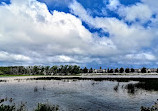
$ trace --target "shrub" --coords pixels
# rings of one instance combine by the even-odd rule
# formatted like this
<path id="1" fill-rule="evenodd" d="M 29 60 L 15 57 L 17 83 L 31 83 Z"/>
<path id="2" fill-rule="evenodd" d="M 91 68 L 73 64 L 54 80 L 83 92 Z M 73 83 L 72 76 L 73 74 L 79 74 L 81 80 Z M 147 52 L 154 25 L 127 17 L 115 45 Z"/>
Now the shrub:
<path id="1" fill-rule="evenodd" d="M 38 105 L 36 109 L 34 110 L 37 111 L 59 111 L 59 106 L 58 105 L 54 105 L 44 104 L 38 103 Z"/>
<path id="2" fill-rule="evenodd" d="M 15 105 L 9 106 L 11 105 L 2 105 L 4 104 L 0 105 L 0 111 L 15 111 Z"/>

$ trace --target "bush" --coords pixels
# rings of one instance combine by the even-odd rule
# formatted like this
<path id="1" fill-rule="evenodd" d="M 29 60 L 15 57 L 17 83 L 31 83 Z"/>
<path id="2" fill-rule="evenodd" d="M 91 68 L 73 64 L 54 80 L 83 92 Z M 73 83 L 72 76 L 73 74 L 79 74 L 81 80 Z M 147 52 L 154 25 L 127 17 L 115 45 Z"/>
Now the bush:
<path id="1" fill-rule="evenodd" d="M 0 105 L 0 111 L 15 111 L 15 105 L 9 106 L 11 105 L 2 105 L 4 104 Z"/>
<path id="2" fill-rule="evenodd" d="M 38 103 L 38 107 L 34 110 L 37 111 L 59 111 L 59 106 L 58 105 L 54 105 L 44 104 Z"/>
<path id="3" fill-rule="evenodd" d="M 7 105 L 1 104 L 0 107 L 0 111 L 27 111 L 25 105 L 26 104 L 21 103 L 21 105 L 19 105 L 18 109 L 15 104 L 13 105 Z M 54 105 L 44 104 L 38 103 L 38 105 L 36 109 L 33 111 L 59 111 L 59 106 L 58 105 Z"/>

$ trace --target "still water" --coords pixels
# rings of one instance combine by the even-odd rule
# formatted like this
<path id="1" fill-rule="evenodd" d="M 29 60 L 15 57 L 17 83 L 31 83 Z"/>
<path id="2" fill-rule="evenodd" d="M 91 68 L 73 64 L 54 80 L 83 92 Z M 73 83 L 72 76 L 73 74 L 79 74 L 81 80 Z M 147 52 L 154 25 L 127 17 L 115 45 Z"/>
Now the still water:
<path id="1" fill-rule="evenodd" d="M 80 80 L 64 79 L 62 80 L 21 80 L 1 81 L 0 84 L 0 99 L 5 98 L 11 98 L 14 100 L 11 102 L 4 102 L 4 104 L 12 104 L 14 103 L 19 104 L 22 102 L 26 104 L 28 110 L 30 111 L 36 107 L 38 103 L 47 103 L 57 105 L 59 105 L 60 109 L 64 111 L 119 111 L 139 111 L 141 106 L 147 106 L 151 107 L 158 98 L 158 83 L 155 79 L 155 81 L 148 81 L 144 82 L 136 81 L 130 81 L 122 82 L 106 80 L 99 81 L 89 80 Z"/>

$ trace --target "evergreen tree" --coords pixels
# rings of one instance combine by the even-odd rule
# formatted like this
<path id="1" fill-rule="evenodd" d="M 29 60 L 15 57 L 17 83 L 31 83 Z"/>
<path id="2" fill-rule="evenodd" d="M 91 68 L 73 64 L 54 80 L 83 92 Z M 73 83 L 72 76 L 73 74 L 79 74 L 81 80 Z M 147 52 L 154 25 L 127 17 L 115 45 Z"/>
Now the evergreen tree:
<path id="1" fill-rule="evenodd" d="M 88 73 L 88 69 L 86 67 L 83 69 L 83 73 Z"/>
<path id="2" fill-rule="evenodd" d="M 134 73 L 136 71 L 132 68 L 131 67 L 131 72 Z"/>
<path id="3" fill-rule="evenodd" d="M 127 73 L 131 72 L 130 71 L 129 68 L 126 68 L 125 71 Z"/>
<path id="4" fill-rule="evenodd" d="M 120 73 L 123 73 L 124 72 L 124 68 L 121 67 L 120 69 Z"/>
<path id="5" fill-rule="evenodd" d="M 118 73 L 119 71 L 117 67 L 115 70 L 115 73 Z"/>
<path id="6" fill-rule="evenodd" d="M 110 68 L 109 73 L 114 73 L 113 69 L 111 69 Z"/>
<path id="7" fill-rule="evenodd" d="M 89 73 L 93 73 L 93 69 L 91 68 L 90 67 Z"/>
<path id="8" fill-rule="evenodd" d="M 146 73 L 146 68 L 144 66 L 141 70 L 141 73 Z"/>

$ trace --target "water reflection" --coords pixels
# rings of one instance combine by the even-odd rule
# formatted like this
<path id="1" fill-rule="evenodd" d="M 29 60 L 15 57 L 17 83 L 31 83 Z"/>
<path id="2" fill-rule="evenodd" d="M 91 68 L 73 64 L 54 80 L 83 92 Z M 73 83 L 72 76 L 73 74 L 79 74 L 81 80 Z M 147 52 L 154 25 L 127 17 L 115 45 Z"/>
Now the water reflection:
<path id="1" fill-rule="evenodd" d="M 139 83 L 133 84 L 131 82 L 129 85 L 128 83 L 125 87 L 126 90 L 127 88 L 127 93 L 133 95 L 135 95 L 137 91 L 137 87 L 134 86 L 137 86 L 135 85 Z"/>
<path id="2" fill-rule="evenodd" d="M 13 99 L 9 100 L 17 103 L 21 101 L 27 102 L 28 106 L 28 107 L 33 108 L 37 102 L 48 102 L 58 104 L 66 111 L 73 110 L 85 110 L 94 111 L 98 110 L 117 111 L 139 111 L 141 106 L 146 106 L 147 102 L 152 104 L 155 98 L 157 99 L 158 97 L 157 93 L 154 94 L 150 92 L 154 92 L 158 91 L 158 80 L 152 79 L 135 79 L 135 80 L 127 78 L 128 79 L 122 78 L 124 79 L 118 78 L 105 78 L 94 78 L 96 79 L 88 78 L 84 79 L 84 78 L 77 79 L 77 78 L 70 79 L 64 78 L 53 78 L 48 77 L 44 78 L 38 78 L 22 80 L 16 80 L 5 83 L 1 82 L 0 85 L 0 93 L 1 97 L 6 98 L 4 97 L 13 98 Z M 148 93 L 148 96 L 144 95 Z M 79 109 L 82 108 L 84 109 Z"/>
<path id="3" fill-rule="evenodd" d="M 119 86 L 119 81 L 116 86 L 113 88 L 115 92 L 118 92 Z"/>

